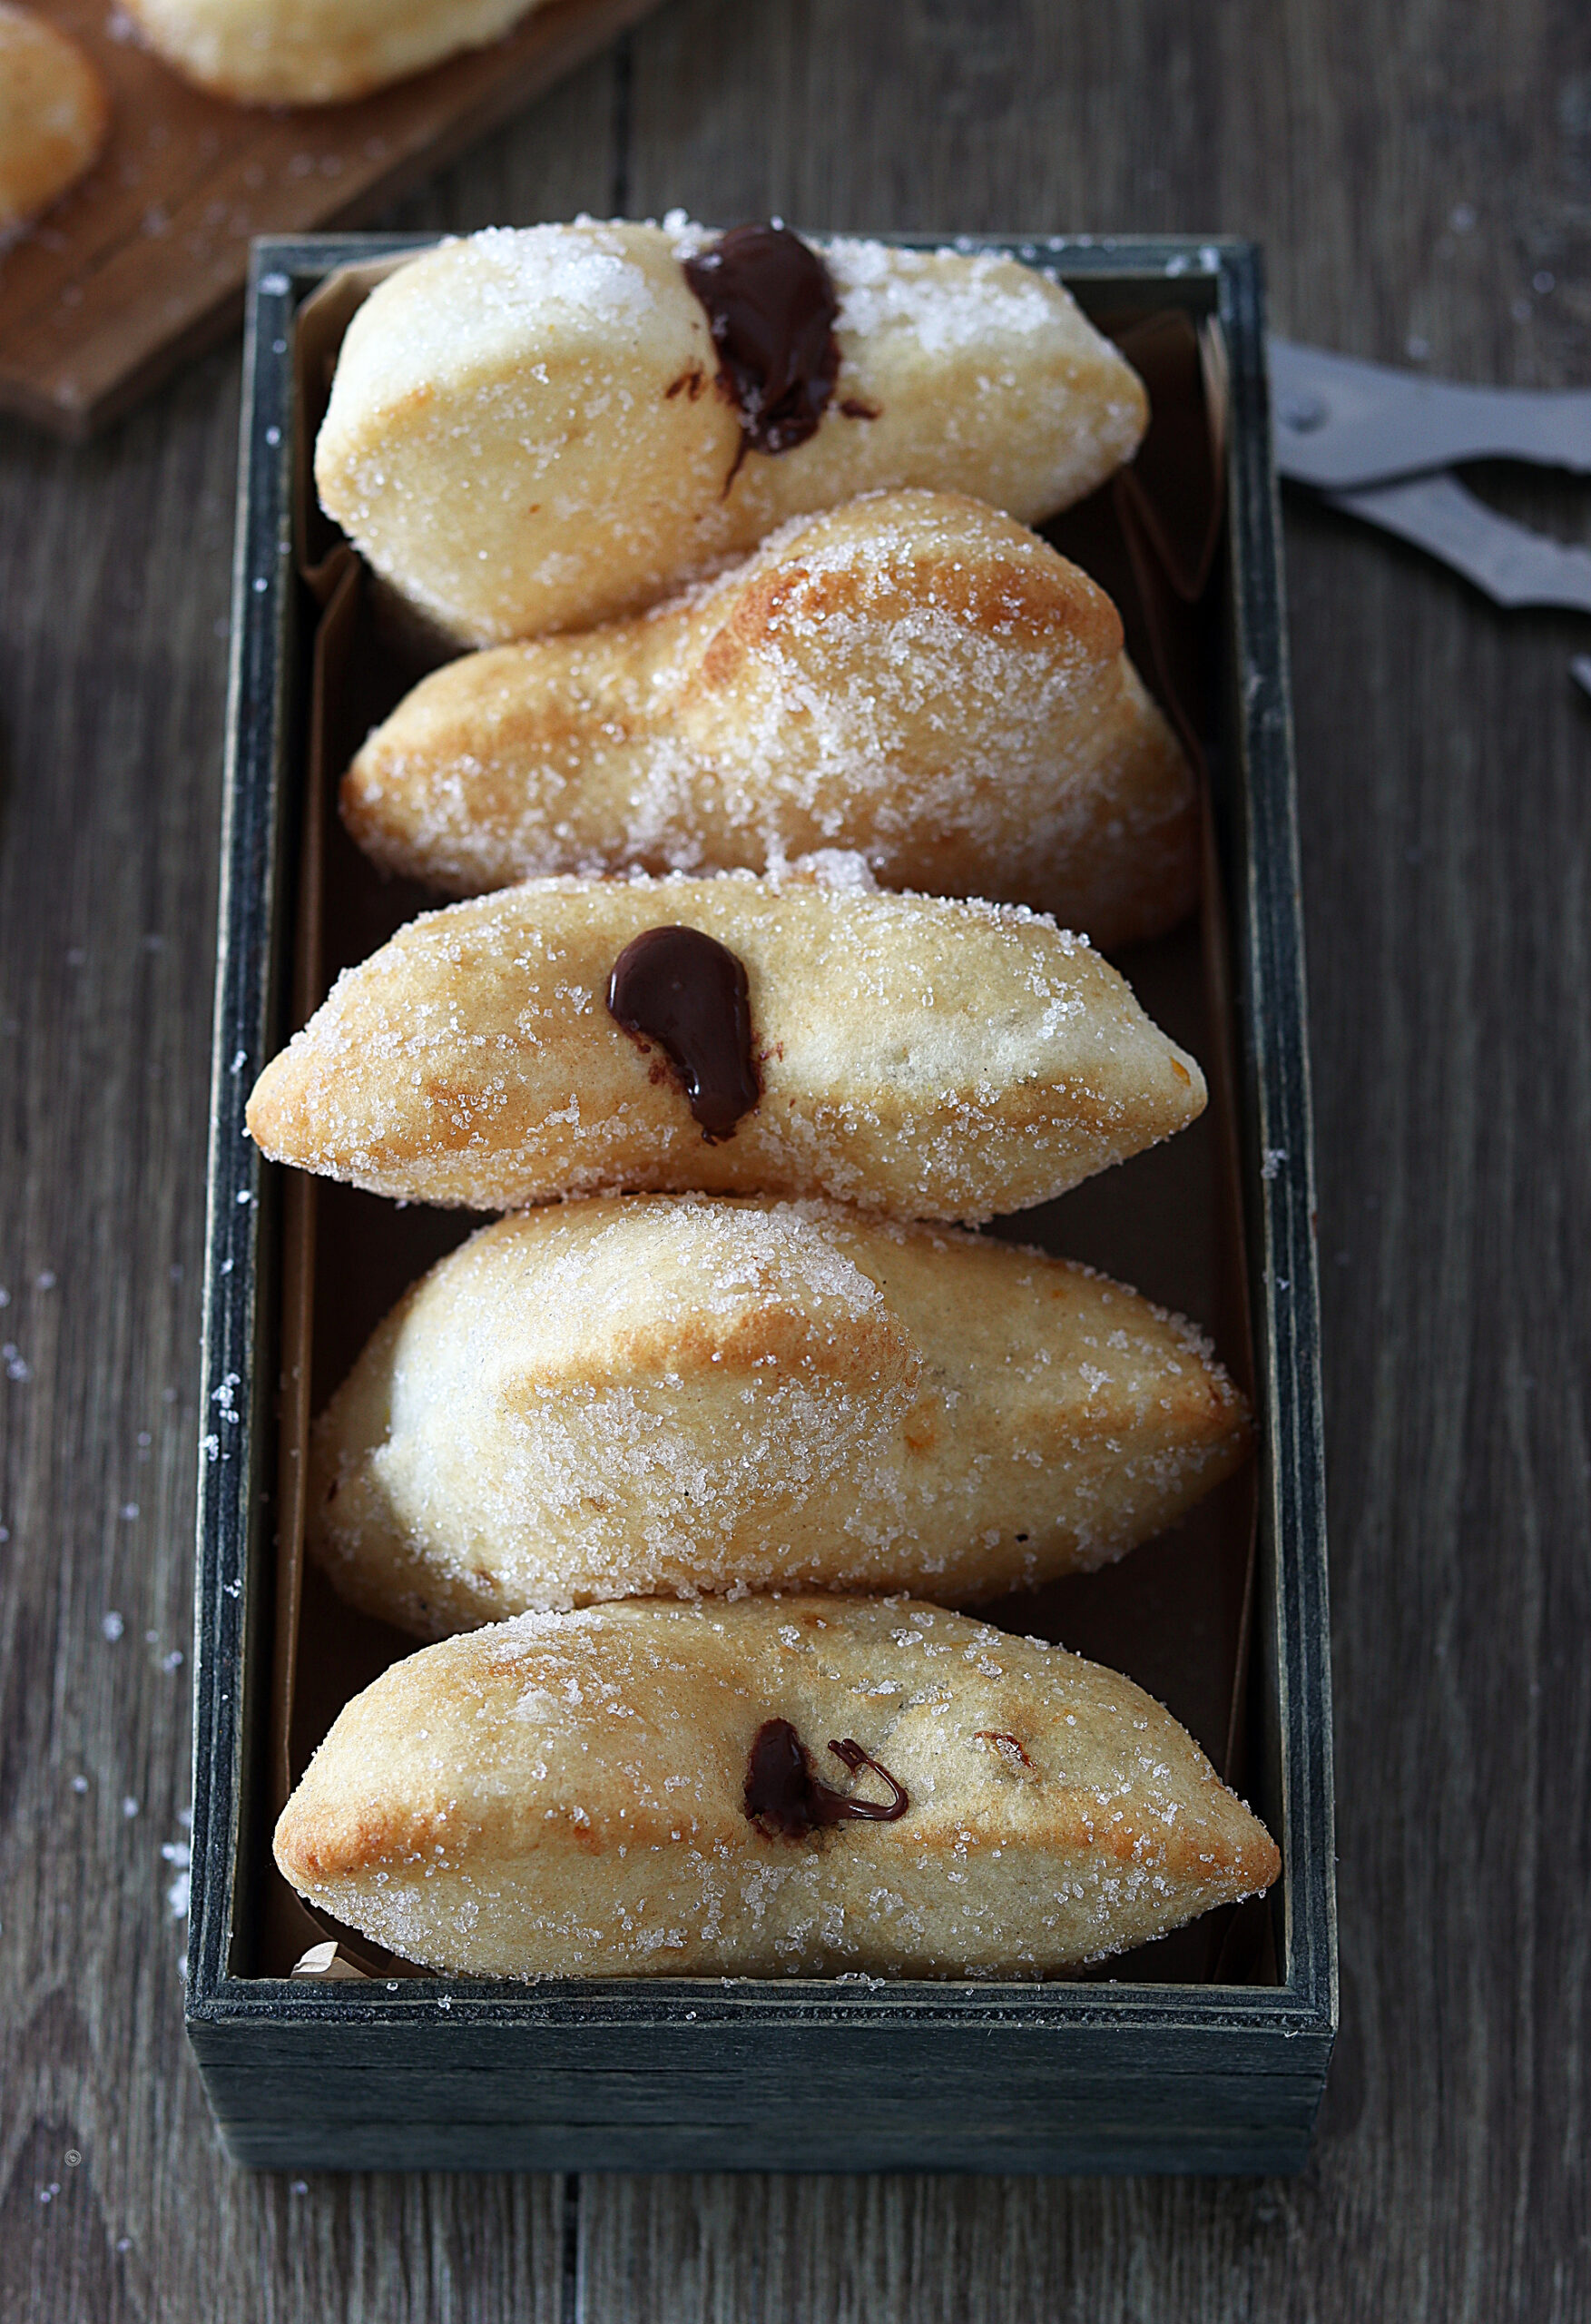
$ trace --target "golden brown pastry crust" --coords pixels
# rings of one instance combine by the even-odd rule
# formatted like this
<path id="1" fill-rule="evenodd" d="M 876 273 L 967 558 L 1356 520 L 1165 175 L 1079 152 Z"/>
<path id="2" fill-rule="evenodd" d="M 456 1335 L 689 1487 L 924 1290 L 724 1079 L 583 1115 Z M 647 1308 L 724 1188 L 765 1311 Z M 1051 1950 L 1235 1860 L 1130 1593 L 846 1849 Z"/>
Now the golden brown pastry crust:
<path id="1" fill-rule="evenodd" d="M 1189 1325 L 1084 1266 L 951 1230 L 888 1225 L 827 1205 L 643 1196 L 556 1206 L 497 1222 L 436 1266 L 381 1325 L 316 1427 L 307 1493 L 307 1544 L 341 1594 L 362 1610 L 430 1639 L 526 1610 L 612 1598 L 797 1589 L 911 1591 L 959 1604 L 1102 1564 L 1168 1525 L 1240 1462 L 1249 1443 L 1245 1403 Z"/>
<path id="2" fill-rule="evenodd" d="M 832 846 L 859 852 L 882 886 L 1027 903 L 1108 948 L 1163 932 L 1191 910 L 1197 888 L 1197 815 L 1193 774 L 1174 735 L 1124 655 L 1116 609 L 1088 576 L 1003 513 L 963 497 L 911 490 L 871 496 L 783 527 L 719 583 L 634 620 L 465 656 L 427 677 L 363 745 L 341 785 L 342 817 L 358 842 L 385 868 L 465 896 L 536 876 L 578 872 L 753 870 Z"/>
<path id="3" fill-rule="evenodd" d="M 186 77 L 220 95 L 245 104 L 318 104 L 348 100 L 387 85 L 459 51 L 489 44 L 542 4 L 544 0 L 126 0 L 126 6 L 152 47 Z"/>
<path id="4" fill-rule="evenodd" d="M 382 281 L 355 314 L 343 343 L 314 465 L 322 503 L 380 575 L 458 640 L 483 645 L 583 625 L 641 609 L 753 547 L 791 517 L 835 506 L 869 489 L 910 486 L 967 492 L 1030 522 L 1083 497 L 1134 450 L 1148 416 L 1142 383 L 1056 282 L 1007 259 L 840 241 L 821 245 L 840 298 L 840 378 L 817 434 L 793 450 L 743 457 L 739 415 L 715 388 L 718 365 L 705 312 L 686 283 L 681 263 L 712 236 L 673 219 L 664 227 L 591 222 L 488 231 L 419 256 Z"/>
<path id="5" fill-rule="evenodd" d="M 1268 1887 L 1282 1868 L 1275 1846 L 1170 1715 L 1122 1676 L 928 1605 L 799 1597 L 697 1607 L 631 1601 L 566 1615 L 534 1615 L 430 1647 L 398 1664 L 343 1710 L 280 1817 L 274 1842 L 278 1866 L 312 1902 L 408 1958 L 465 1975 L 1032 1975 L 1054 1972 L 1148 1939 L 1214 1905 Z M 770 1837 L 745 1815 L 744 1783 L 752 1738 L 773 1718 L 791 1722 L 824 1784 L 882 1802 L 889 1797 L 874 1774 L 848 1778 L 826 1745 L 852 1738 L 907 1791 L 908 1811 L 894 1822 L 846 1821 L 800 1838 Z"/>
<path id="6" fill-rule="evenodd" d="M 0 0 L 0 236 L 42 212 L 91 168 L 104 142 L 110 117 L 109 97 L 99 72 L 74 41 L 33 12 Z"/>
<path id="7" fill-rule="evenodd" d="M 1206 1102 L 1200 1068 L 1150 1023 L 1122 978 L 1082 940 L 1020 908 L 841 890 L 732 873 L 707 880 L 538 881 L 421 917 L 339 983 L 309 1023 L 263 1072 L 247 1108 L 250 1130 L 270 1157 L 405 1199 L 504 1210 L 568 1194 L 630 1190 L 758 1192 L 831 1197 L 893 1214 L 975 1221 L 1040 1202 L 1186 1125 Z M 671 923 L 704 931 L 744 961 L 763 1095 L 728 1138 L 707 1144 L 673 1077 L 609 1017 L 604 995 L 617 954 L 643 930 Z"/>

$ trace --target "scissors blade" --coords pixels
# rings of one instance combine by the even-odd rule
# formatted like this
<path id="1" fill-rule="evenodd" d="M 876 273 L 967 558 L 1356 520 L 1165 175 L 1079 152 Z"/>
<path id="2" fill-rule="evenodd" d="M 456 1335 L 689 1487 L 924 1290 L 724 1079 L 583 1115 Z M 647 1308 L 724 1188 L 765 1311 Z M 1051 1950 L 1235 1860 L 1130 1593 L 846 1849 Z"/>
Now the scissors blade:
<path id="1" fill-rule="evenodd" d="M 1274 338 L 1269 343 L 1275 453 L 1282 475 L 1329 490 L 1344 490 L 1482 458 L 1514 458 L 1591 474 L 1591 390 L 1551 391 L 1478 388 L 1428 378 Z"/>
<path id="2" fill-rule="evenodd" d="M 1328 502 L 1420 547 L 1464 576 L 1495 601 L 1504 606 L 1556 606 L 1591 611 L 1591 552 L 1565 546 L 1498 515 L 1453 477 L 1441 473 L 1351 492 L 1326 494 Z"/>

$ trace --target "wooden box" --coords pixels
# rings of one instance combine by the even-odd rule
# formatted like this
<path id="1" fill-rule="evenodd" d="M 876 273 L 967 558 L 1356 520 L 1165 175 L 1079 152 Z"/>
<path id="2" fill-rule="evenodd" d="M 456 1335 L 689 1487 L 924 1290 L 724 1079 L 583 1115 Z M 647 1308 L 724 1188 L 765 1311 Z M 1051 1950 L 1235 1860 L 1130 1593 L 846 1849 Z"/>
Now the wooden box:
<path id="1" fill-rule="evenodd" d="M 1277 2171 L 1303 2163 L 1337 2024 L 1330 1697 L 1308 1060 L 1277 501 L 1271 457 L 1259 253 L 1242 242 L 1075 239 L 987 243 L 1052 271 L 1154 371 L 1155 428 L 1134 473 L 1059 523 L 1055 537 L 1119 596 L 1139 665 L 1177 713 L 1206 773 L 1206 899 L 1200 927 L 1123 959 L 1153 1015 L 1203 1058 L 1214 1098 L 1204 1125 L 1009 1228 L 1104 1265 L 1206 1322 L 1256 1403 L 1255 1468 L 1162 1543 L 1003 1610 L 1136 1677 L 1182 1717 L 1278 1837 L 1285 1870 L 1272 1894 L 1073 1980 L 1024 1984 L 789 1980 L 471 1983 L 354 1953 L 368 1974 L 312 1982 L 287 1974 L 319 1932 L 276 1875 L 268 1841 L 285 1786 L 342 1700 L 409 1643 L 346 1614 L 301 1568 L 300 1452 L 307 1421 L 401 1285 L 464 1231 L 460 1221 L 319 1186 L 263 1162 L 242 1131 L 250 1082 L 343 961 L 361 957 L 425 899 L 378 881 L 339 832 L 328 799 L 344 755 L 413 673 L 362 567 L 310 505 L 307 457 L 336 341 L 360 289 L 343 277 L 302 314 L 334 269 L 381 261 L 414 244 L 368 237 L 257 243 L 249 296 L 215 1021 L 198 1544 L 193 1860 L 187 2028 L 229 2149 L 239 2162 L 275 2168 Z"/>

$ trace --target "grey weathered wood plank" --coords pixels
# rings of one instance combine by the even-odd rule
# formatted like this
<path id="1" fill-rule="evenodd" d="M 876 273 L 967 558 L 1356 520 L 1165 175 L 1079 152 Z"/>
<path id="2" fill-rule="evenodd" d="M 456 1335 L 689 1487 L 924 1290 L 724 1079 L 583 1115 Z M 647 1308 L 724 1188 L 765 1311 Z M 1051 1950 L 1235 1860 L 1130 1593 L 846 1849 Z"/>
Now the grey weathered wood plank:
<path id="1" fill-rule="evenodd" d="M 587 2318 L 1077 2319 L 1584 2316 L 1591 2306 L 1584 2166 L 1585 1938 L 1576 1904 L 1587 1874 L 1587 1679 L 1574 1645 L 1586 1617 L 1586 1310 L 1575 1276 L 1587 1226 L 1586 891 L 1590 718 L 1564 673 L 1576 625 L 1554 616 L 1500 621 L 1458 583 L 1300 500 L 1288 506 L 1319 1123 L 1334 1567 L 1345 2029 L 1315 2160 L 1296 2185 L 586 2180 L 582 2210 Z M 691 92 L 696 57 L 731 45 L 727 5 L 672 10 L 635 43 L 636 196 L 855 224 L 1226 229 L 1267 241 L 1276 321 L 1296 334 L 1398 361 L 1420 353 L 1460 377 L 1564 385 L 1585 377 L 1591 82 L 1586 30 L 1559 7 L 1429 8 L 1391 34 L 1377 13 L 1290 7 L 919 10 L 897 25 L 821 5 L 787 13 L 765 65 L 740 52 L 742 87 L 764 69 L 778 93 L 763 140 L 736 143 Z"/>
<path id="2" fill-rule="evenodd" d="M 1315 2160 L 1298 2183 L 587 2180 L 581 2191 L 580 2305 L 586 2320 L 1092 2320 L 1582 2318 L 1591 2312 L 1585 2162 L 1587 1819 L 1587 1310 L 1578 1276 L 1591 1224 L 1587 876 L 1591 714 L 1564 676 L 1585 629 L 1558 616 L 1498 617 L 1415 556 L 1295 500 L 1288 520 L 1316 1066 L 1334 1551 L 1344 2030 Z M 470 2319 L 560 2316 L 564 2189 L 546 2180 L 250 2181 L 220 2162 L 181 2040 L 164 1842 L 186 1797 L 184 1674 L 161 1666 L 185 1640 L 201 1146 L 236 366 L 216 358 L 88 454 L 0 435 L 0 1334 L 32 1370 L 0 1393 L 0 2318 Z M 1412 336 L 1456 376 L 1566 385 L 1586 376 L 1591 268 L 1591 28 L 1566 0 L 1434 0 L 1393 20 L 1363 0 L 915 0 L 861 9 L 851 0 L 674 0 L 632 44 L 630 73 L 594 66 L 389 222 L 456 226 L 621 206 L 905 228 L 1230 229 L 1267 240 L 1276 320 L 1294 333 L 1396 361 Z M 1517 510 L 1575 527 L 1544 487 Z"/>
<path id="3" fill-rule="evenodd" d="M 235 2172 L 221 2154 L 181 2029 L 180 1928 L 167 1905 L 190 1789 L 187 1695 L 206 1091 L 237 415 L 237 360 L 213 357 L 91 449 L 70 452 L 13 425 L 0 429 L 0 1340 L 16 1351 L 0 1378 L 0 2317 L 91 2324 L 203 2315 L 220 2324 L 315 2317 L 421 2320 L 559 2317 L 564 2270 L 564 2186 L 559 2179 L 450 2181 L 367 2176 L 300 2184 Z M 610 206 L 614 177 L 614 63 L 598 61 L 406 211 L 404 222 L 476 222 Z"/>

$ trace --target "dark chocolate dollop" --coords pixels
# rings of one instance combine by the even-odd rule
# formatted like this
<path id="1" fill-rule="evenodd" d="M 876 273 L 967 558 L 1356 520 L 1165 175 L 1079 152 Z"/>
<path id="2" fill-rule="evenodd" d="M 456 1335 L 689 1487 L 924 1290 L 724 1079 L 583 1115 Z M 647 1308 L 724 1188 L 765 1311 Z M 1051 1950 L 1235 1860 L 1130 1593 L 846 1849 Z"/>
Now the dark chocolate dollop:
<path id="1" fill-rule="evenodd" d="M 815 1827 L 849 1820 L 894 1821 L 905 1814 L 910 1802 L 904 1787 L 853 1740 L 830 1741 L 829 1748 L 852 1772 L 864 1766 L 872 1769 L 889 1787 L 894 1797 L 887 1804 L 874 1804 L 840 1794 L 821 1784 L 814 1774 L 795 1727 L 784 1718 L 771 1718 L 760 1727 L 750 1753 L 744 1788 L 745 1814 L 770 1837 L 800 1838 Z"/>
<path id="2" fill-rule="evenodd" d="M 728 231 L 717 242 L 683 262 L 686 281 L 706 311 L 720 361 L 720 377 L 740 411 L 744 448 L 777 455 L 804 442 L 816 432 L 835 385 L 840 356 L 833 330 L 839 306 L 831 279 L 820 257 L 788 229 L 776 224 L 746 224 Z"/>
<path id="3" fill-rule="evenodd" d="M 733 952 L 703 931 L 671 924 L 645 931 L 623 949 L 607 985 L 607 1008 L 615 1020 L 636 1039 L 657 1041 L 676 1068 L 693 1117 L 711 1143 L 730 1137 L 741 1118 L 759 1102 L 761 1088 L 752 1055 L 748 980 L 743 964 Z"/>

